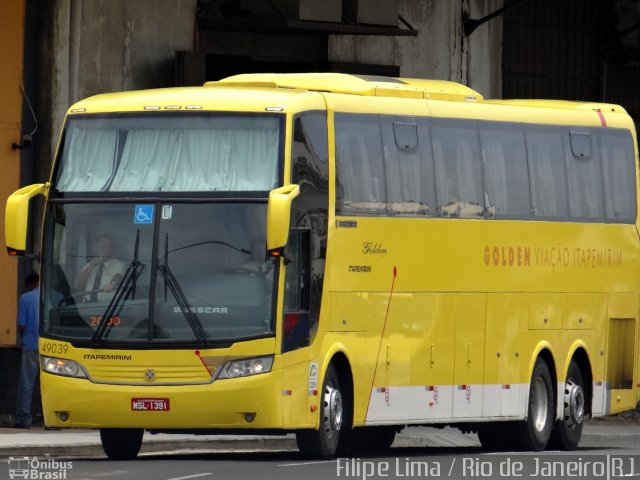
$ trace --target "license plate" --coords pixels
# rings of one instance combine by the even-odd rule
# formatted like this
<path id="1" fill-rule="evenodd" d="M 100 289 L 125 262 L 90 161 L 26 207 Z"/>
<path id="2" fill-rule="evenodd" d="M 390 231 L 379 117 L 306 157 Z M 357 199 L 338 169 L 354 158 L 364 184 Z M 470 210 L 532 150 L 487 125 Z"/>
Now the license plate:
<path id="1" fill-rule="evenodd" d="M 168 398 L 131 398 L 131 409 L 134 411 L 170 411 L 170 403 Z"/>

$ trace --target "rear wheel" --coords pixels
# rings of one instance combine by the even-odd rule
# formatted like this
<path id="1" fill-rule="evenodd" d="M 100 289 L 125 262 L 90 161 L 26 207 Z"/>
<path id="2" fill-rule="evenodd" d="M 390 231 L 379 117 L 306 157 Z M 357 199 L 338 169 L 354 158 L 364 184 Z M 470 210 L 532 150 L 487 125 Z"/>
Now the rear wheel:
<path id="1" fill-rule="evenodd" d="M 143 433 L 143 429 L 100 429 L 100 436 L 103 449 L 108 458 L 116 460 L 128 460 L 136 458 L 141 448 Z"/>
<path id="2" fill-rule="evenodd" d="M 535 451 L 541 451 L 546 448 L 550 438 L 553 424 L 554 412 L 554 398 L 551 377 L 548 366 L 543 359 L 538 358 L 534 367 L 530 385 L 527 420 L 518 423 L 514 429 L 514 439 L 520 448 L 524 450 Z"/>
<path id="3" fill-rule="evenodd" d="M 349 408 L 348 402 L 343 402 L 343 396 L 338 375 L 332 363 L 328 368 L 324 378 L 319 411 L 320 417 L 318 430 L 301 430 L 296 433 L 296 438 L 299 450 L 304 456 L 315 458 L 331 458 L 335 456 L 341 434 L 347 428 L 342 418 L 350 418 L 345 410 Z"/>
<path id="4" fill-rule="evenodd" d="M 572 361 L 569 366 L 563 392 L 563 418 L 555 423 L 551 439 L 551 447 L 564 450 L 573 450 L 577 448 L 580 440 L 585 417 L 585 399 L 583 375 L 580 368 L 576 362 Z"/>

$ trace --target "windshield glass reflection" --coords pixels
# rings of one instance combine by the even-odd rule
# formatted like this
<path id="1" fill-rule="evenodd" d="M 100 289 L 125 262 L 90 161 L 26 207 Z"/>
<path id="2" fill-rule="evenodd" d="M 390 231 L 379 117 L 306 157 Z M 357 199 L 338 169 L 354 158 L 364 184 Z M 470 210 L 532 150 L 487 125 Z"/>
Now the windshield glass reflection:
<path id="1" fill-rule="evenodd" d="M 177 341 L 204 344 L 273 334 L 272 302 L 275 270 L 273 261 L 266 258 L 266 207 L 265 203 L 229 204 L 52 204 L 47 226 L 55 231 L 47 256 L 45 275 L 44 332 L 58 336 L 83 339 L 94 342 L 168 342 Z M 154 234 L 158 238 L 154 252 Z"/>

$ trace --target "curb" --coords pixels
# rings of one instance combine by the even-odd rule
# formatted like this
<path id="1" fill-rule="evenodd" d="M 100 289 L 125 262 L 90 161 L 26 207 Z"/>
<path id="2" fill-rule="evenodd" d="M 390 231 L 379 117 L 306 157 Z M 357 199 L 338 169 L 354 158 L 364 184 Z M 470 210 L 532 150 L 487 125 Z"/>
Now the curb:
<path id="1" fill-rule="evenodd" d="M 156 436 L 145 433 L 140 455 L 163 452 L 178 451 L 186 452 L 197 450 L 210 452 L 249 451 L 298 451 L 294 435 L 278 436 L 208 436 L 204 438 L 195 435 L 179 438 L 173 438 L 169 435 Z M 396 448 L 480 448 L 480 443 L 475 435 L 457 433 L 455 429 L 438 429 L 427 427 L 411 427 L 398 435 L 393 445 Z M 105 457 L 98 437 L 61 445 L 53 434 L 50 444 L 29 445 L 18 441 L 18 445 L 0 445 L 0 459 L 12 456 L 30 456 Z M 579 448 L 605 448 L 628 447 L 640 445 L 640 428 L 618 428 L 612 424 L 596 426 L 583 433 Z"/>
<path id="2" fill-rule="evenodd" d="M 142 444 L 140 455 L 178 450 L 183 451 L 195 450 L 218 451 L 246 450 L 251 451 L 297 451 L 297 445 L 295 439 L 273 437 L 275 438 L 249 438 L 245 440 L 241 439 L 224 439 L 220 441 L 186 440 L 148 440 Z M 5 458 L 13 456 L 21 456 L 76 457 L 105 457 L 102 447 L 98 444 L 62 445 L 50 445 L 10 447 L 0 446 L 0 458 Z"/>

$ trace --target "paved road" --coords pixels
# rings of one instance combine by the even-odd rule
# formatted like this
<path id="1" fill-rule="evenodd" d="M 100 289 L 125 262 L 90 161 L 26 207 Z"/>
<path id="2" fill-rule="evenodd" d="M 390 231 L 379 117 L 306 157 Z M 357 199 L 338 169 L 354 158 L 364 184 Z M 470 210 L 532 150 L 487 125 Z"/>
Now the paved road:
<path id="1" fill-rule="evenodd" d="M 0 479 L 12 478 L 82 480 L 169 480 L 264 479 L 301 478 L 308 480 L 339 478 L 362 480 L 389 478 L 444 478 L 463 479 L 486 478 L 545 478 L 640 479 L 640 423 L 634 422 L 592 421 L 585 426 L 580 450 L 569 454 L 562 452 L 547 452 L 543 454 L 492 454 L 481 451 L 476 435 L 463 435 L 457 429 L 420 427 L 407 428 L 397 436 L 393 447 L 387 456 L 327 461 L 308 461 L 298 454 L 293 436 L 269 438 L 224 436 L 216 437 L 185 435 L 145 435 L 142 452 L 137 460 L 128 462 L 108 461 L 102 452 L 97 431 L 69 430 L 60 431 L 0 429 Z"/>
<path id="2" fill-rule="evenodd" d="M 60 478 L 71 480 L 190 480 L 242 479 L 279 480 L 285 478 L 303 478 L 307 480 L 322 480 L 337 478 L 368 480 L 388 478 L 442 478 L 461 479 L 542 478 L 629 479 L 640 478 L 640 448 L 582 449 L 572 453 L 549 452 L 542 454 L 488 454 L 477 448 L 445 447 L 441 448 L 393 448 L 387 456 L 326 461 L 308 461 L 293 451 L 269 452 L 175 452 L 144 454 L 135 461 L 123 462 L 109 461 L 103 458 L 90 459 L 69 457 L 53 459 L 39 458 L 36 470 L 43 473 L 39 478 Z M 0 475 L 8 471 L 9 465 L 0 465 Z M 60 471 L 59 477 L 50 475 Z M 37 478 L 30 473 L 28 478 Z"/>

